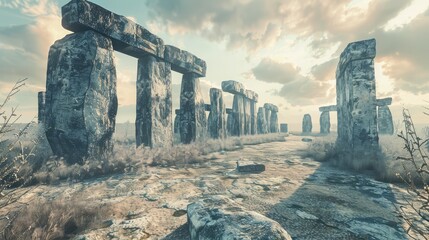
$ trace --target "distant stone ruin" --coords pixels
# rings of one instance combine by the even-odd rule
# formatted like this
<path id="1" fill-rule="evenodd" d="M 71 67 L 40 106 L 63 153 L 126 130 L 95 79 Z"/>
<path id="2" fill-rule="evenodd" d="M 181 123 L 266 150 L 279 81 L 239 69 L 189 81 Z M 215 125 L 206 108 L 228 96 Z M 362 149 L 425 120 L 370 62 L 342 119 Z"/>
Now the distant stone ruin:
<path id="1" fill-rule="evenodd" d="M 382 99 L 377 99 L 375 103 L 377 107 L 378 116 L 377 120 L 378 132 L 380 134 L 385 134 L 392 135 L 394 132 L 393 121 L 391 112 L 388 106 L 392 104 L 392 98 L 386 98 Z M 325 134 L 330 133 L 330 118 L 329 113 L 333 111 L 337 111 L 337 105 L 332 105 L 330 106 L 325 106 L 318 108 L 321 113 L 320 120 L 320 133 Z"/>
<path id="2" fill-rule="evenodd" d="M 45 121 L 45 116 L 46 100 L 46 96 L 45 92 L 41 91 L 43 92 L 38 92 L 38 123 L 39 123 L 43 124 Z"/>
<path id="3" fill-rule="evenodd" d="M 303 118 L 302 125 L 302 133 L 307 134 L 312 132 L 312 122 L 311 115 L 309 114 L 305 114 Z"/>
<path id="4" fill-rule="evenodd" d="M 220 139 L 224 139 L 226 136 L 226 110 L 225 105 L 223 99 L 223 93 L 221 89 L 211 88 L 210 91 L 210 102 L 211 100 L 210 108 L 210 112 L 208 118 L 208 131 L 211 138 Z"/>
<path id="5" fill-rule="evenodd" d="M 340 151 L 340 159 L 348 160 L 361 159 L 377 159 L 376 155 L 379 149 L 377 124 L 376 97 L 374 70 L 374 59 L 376 55 L 376 43 L 375 39 L 368 40 L 350 43 L 343 52 L 340 57 L 336 72 L 337 111 L 338 125 L 338 136 L 336 144 Z"/>
<path id="6" fill-rule="evenodd" d="M 258 94 L 250 90 L 245 90 L 244 85 L 236 81 L 230 80 L 222 82 L 222 91 L 230 93 L 234 95 L 233 101 L 232 112 L 228 113 L 227 122 L 227 128 L 229 135 L 233 136 L 237 136 L 248 135 L 257 133 L 257 128 L 256 104 L 258 101 Z"/>
<path id="7" fill-rule="evenodd" d="M 265 111 L 265 115 L 267 124 L 268 132 L 273 133 L 277 133 L 279 132 L 278 113 L 278 108 L 276 105 L 269 103 L 265 103 L 264 105 Z"/>
<path id="8" fill-rule="evenodd" d="M 288 133 L 288 124 L 284 123 L 283 123 L 281 124 L 280 125 L 280 132 L 283 133 Z"/>

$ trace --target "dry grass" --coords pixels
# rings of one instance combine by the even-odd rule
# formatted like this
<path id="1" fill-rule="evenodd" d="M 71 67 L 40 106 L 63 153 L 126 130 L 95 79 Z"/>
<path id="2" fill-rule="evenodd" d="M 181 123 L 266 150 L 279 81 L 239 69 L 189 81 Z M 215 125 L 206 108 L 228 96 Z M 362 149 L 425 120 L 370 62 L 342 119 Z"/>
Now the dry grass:
<path id="1" fill-rule="evenodd" d="M 68 239 L 78 234 L 87 229 L 92 229 L 101 227 L 102 223 L 106 216 L 107 210 L 99 206 L 97 207 L 92 206 L 86 201 L 74 199 L 55 200 L 51 202 L 43 201 L 34 202 L 28 205 L 18 214 L 13 217 L 10 223 L 1 234 L 1 239 L 9 240 L 42 239 L 52 240 L 57 239 Z"/>

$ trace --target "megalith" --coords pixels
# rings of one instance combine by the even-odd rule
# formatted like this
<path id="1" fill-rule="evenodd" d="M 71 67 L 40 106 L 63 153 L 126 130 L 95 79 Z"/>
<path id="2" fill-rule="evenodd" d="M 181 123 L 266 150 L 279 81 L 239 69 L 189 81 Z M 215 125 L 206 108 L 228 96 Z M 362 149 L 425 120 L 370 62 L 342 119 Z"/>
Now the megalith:
<path id="1" fill-rule="evenodd" d="M 171 78 L 171 68 L 170 64 L 160 60 L 150 55 L 146 55 L 138 60 L 137 82 L 136 83 L 137 93 L 136 116 L 136 143 L 137 147 L 141 145 L 148 146 L 152 148 L 157 147 L 168 147 L 173 145 L 172 118 L 172 101 Z"/>
<path id="2" fill-rule="evenodd" d="M 322 134 L 326 134 L 330 133 L 330 126 L 331 128 L 330 120 L 330 116 L 329 111 L 323 111 L 320 116 L 320 133 Z"/>
<path id="3" fill-rule="evenodd" d="M 180 101 L 180 130 L 181 142 L 186 144 L 198 140 L 202 139 L 206 137 L 206 132 L 207 126 L 204 101 L 201 93 L 200 86 L 200 81 L 198 75 L 194 73 L 184 73 L 182 79 Z"/>
<path id="4" fill-rule="evenodd" d="M 266 116 L 268 125 L 268 131 L 271 133 L 277 133 L 279 132 L 278 113 L 278 108 L 276 105 L 268 103 L 266 103 L 265 102 L 264 107 L 266 110 L 266 114 L 268 114 L 268 116 Z"/>
<path id="5" fill-rule="evenodd" d="M 67 35 L 62 39 L 55 42 L 51 47 L 49 53 L 47 72 L 46 91 L 45 130 L 48 141 L 55 155 L 64 157 L 68 163 L 82 163 L 84 158 L 92 156 L 99 156 L 112 148 L 111 138 L 115 128 L 115 121 L 118 105 L 116 91 L 116 71 L 114 62 L 112 41 L 101 34 L 91 31 L 85 31 Z"/>
<path id="6" fill-rule="evenodd" d="M 266 109 L 262 107 L 259 107 L 258 109 L 257 120 L 258 134 L 267 134 L 268 132 L 267 119 L 265 115 L 266 111 Z"/>
<path id="7" fill-rule="evenodd" d="M 43 92 L 38 92 L 38 123 L 42 124 L 45 123 L 45 117 L 46 99 L 46 93 L 42 91 Z"/>
<path id="8" fill-rule="evenodd" d="M 245 134 L 245 107 L 244 103 L 245 99 L 245 90 L 243 84 L 232 80 L 224 81 L 223 80 L 222 84 L 222 90 L 229 93 L 234 94 L 232 112 L 228 117 L 229 121 L 228 126 L 228 130 L 231 136 L 240 136 Z M 250 106 L 249 109 L 250 112 Z"/>
<path id="9" fill-rule="evenodd" d="M 217 139 L 222 139 L 226 137 L 226 112 L 225 105 L 223 99 L 223 94 L 222 90 L 214 88 L 210 88 L 210 102 L 211 100 L 210 108 L 210 112 L 208 120 L 208 129 L 210 137 Z"/>
<path id="10" fill-rule="evenodd" d="M 175 134 L 180 133 L 180 109 L 176 109 L 175 112 L 175 116 L 173 126 L 173 131 Z"/>
<path id="11" fill-rule="evenodd" d="M 311 115 L 309 114 L 305 114 L 303 118 L 302 125 L 302 133 L 311 133 L 312 131 L 312 122 Z"/>
<path id="12" fill-rule="evenodd" d="M 284 123 L 283 123 L 281 124 L 280 125 L 280 132 L 283 133 L 288 133 L 288 124 Z"/>
<path id="13" fill-rule="evenodd" d="M 387 105 L 385 106 L 379 106 L 378 109 L 378 133 L 380 134 L 393 135 L 394 133 L 394 129 L 391 111 L 390 110 L 388 106 Z"/>
<path id="14" fill-rule="evenodd" d="M 340 154 L 340 158 L 347 163 L 356 159 L 377 159 L 377 153 L 379 149 L 377 125 L 376 96 L 376 89 L 374 73 L 374 59 L 376 55 L 376 43 L 375 39 L 370 39 L 351 43 L 345 48 L 340 57 L 336 72 L 337 113 L 338 123 L 338 136 L 336 144 Z M 360 161 L 363 163 L 371 161 Z M 368 167 L 361 165 L 362 168 Z"/>

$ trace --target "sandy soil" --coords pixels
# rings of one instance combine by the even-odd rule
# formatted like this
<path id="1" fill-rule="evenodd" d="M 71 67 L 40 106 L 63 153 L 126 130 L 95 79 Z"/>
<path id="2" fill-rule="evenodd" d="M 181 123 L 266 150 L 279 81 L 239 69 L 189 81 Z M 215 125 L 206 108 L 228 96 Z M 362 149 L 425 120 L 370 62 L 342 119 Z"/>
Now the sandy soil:
<path id="1" fill-rule="evenodd" d="M 375 181 L 366 176 L 340 170 L 304 157 L 308 143 L 301 141 L 301 137 L 291 135 L 286 141 L 247 146 L 241 150 L 214 154 L 207 156 L 214 159 L 205 164 L 191 166 L 186 169 L 146 167 L 143 173 L 128 175 L 117 175 L 76 183 L 63 183 L 58 186 L 40 186 L 27 195 L 24 201 L 42 198 L 51 200 L 60 199 L 64 201 L 78 197 L 92 207 L 109 206 L 109 212 L 102 221 L 108 220 L 110 226 L 89 230 L 74 239 L 189 239 L 186 222 L 186 206 L 197 199 L 213 194 L 224 195 L 243 205 L 247 209 L 258 212 L 279 222 L 294 239 L 407 239 L 396 216 L 396 211 L 393 204 L 403 197 L 404 190 L 396 186 Z M 266 171 L 259 174 L 239 174 L 235 170 L 237 160 L 242 165 L 248 163 L 261 163 L 266 165 Z"/>

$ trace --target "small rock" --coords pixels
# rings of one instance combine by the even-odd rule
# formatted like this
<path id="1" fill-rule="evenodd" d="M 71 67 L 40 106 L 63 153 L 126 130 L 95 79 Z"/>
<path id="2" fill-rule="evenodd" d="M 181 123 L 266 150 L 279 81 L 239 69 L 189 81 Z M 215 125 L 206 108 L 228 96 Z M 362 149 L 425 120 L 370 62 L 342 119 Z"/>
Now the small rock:
<path id="1" fill-rule="evenodd" d="M 305 142 L 311 142 L 314 141 L 310 138 L 302 138 L 302 141 Z"/>
<path id="2" fill-rule="evenodd" d="M 318 220 L 319 218 L 311 214 L 307 213 L 303 211 L 297 210 L 296 213 L 299 217 L 303 219 L 314 220 Z"/>
<path id="3" fill-rule="evenodd" d="M 111 226 L 112 224 L 113 226 L 113 220 L 111 219 L 109 219 L 102 222 L 102 228 L 106 228 Z"/>
<path id="4" fill-rule="evenodd" d="M 180 217 L 187 214 L 187 211 L 182 209 L 178 210 L 176 210 L 173 214 L 174 217 Z"/>

